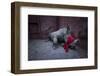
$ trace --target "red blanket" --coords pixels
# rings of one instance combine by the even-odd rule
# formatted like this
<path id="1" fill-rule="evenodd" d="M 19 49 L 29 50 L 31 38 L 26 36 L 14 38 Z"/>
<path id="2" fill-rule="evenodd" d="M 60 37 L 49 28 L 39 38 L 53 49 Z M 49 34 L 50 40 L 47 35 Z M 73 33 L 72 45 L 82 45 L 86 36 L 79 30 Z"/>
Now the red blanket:
<path id="1" fill-rule="evenodd" d="M 68 53 L 68 49 L 71 43 L 76 39 L 75 36 L 76 35 L 69 35 L 67 38 L 67 42 L 65 43 L 63 47 L 64 47 L 66 53 L 67 51 Z"/>

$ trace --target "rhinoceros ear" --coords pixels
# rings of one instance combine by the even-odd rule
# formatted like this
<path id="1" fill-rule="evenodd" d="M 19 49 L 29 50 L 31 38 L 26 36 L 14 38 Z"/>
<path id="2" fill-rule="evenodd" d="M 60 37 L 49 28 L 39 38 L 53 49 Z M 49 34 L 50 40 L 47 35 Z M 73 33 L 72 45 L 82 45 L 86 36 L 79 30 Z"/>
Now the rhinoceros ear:
<path id="1" fill-rule="evenodd" d="M 68 34 L 69 33 L 71 32 L 71 26 L 67 25 Z"/>
<path id="2" fill-rule="evenodd" d="M 67 26 L 67 29 L 70 30 L 71 30 L 71 28 L 68 24 Z"/>

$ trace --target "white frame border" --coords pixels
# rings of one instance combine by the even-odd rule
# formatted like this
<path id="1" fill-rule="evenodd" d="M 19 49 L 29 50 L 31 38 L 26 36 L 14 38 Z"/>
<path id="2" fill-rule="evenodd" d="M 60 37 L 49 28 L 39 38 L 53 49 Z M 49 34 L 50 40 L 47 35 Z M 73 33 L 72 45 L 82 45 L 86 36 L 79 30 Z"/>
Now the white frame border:
<path id="1" fill-rule="evenodd" d="M 95 20 L 94 16 L 95 14 L 93 13 L 96 13 L 92 10 L 82 10 L 78 9 L 80 10 L 76 9 L 65 9 L 49 8 L 33 7 L 24 7 L 24 6 L 20 8 L 20 48 L 21 46 L 20 51 L 20 68 L 21 70 L 30 69 L 36 69 L 51 68 L 69 67 L 82 66 L 93 66 L 95 64 L 94 61 L 94 36 L 95 36 L 94 31 L 94 18 Z M 27 16 L 28 14 L 39 15 L 50 15 L 54 16 L 52 15 L 57 16 L 71 16 L 84 17 L 88 17 L 88 58 L 86 59 L 71 59 L 55 60 L 51 60 L 35 61 L 28 61 L 28 16 Z M 65 63 L 67 64 L 64 64 Z"/>

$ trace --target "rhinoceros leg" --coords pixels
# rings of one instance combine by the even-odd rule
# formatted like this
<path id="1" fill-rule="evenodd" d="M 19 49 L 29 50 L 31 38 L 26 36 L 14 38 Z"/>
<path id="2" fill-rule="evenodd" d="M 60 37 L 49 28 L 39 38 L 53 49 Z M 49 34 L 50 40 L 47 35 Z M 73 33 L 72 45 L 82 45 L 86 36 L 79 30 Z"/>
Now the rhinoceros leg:
<path id="1" fill-rule="evenodd" d="M 54 37 L 53 40 L 53 47 L 55 50 L 58 46 L 58 42 L 57 37 Z"/>

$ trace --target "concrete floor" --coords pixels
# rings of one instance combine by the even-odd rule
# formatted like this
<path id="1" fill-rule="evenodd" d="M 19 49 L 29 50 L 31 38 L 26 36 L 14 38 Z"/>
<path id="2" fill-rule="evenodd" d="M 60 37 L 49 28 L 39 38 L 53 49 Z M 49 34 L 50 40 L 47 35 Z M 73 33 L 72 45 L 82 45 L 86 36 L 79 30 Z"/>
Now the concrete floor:
<path id="1" fill-rule="evenodd" d="M 52 42 L 44 40 L 29 40 L 28 49 L 28 60 L 43 60 L 58 59 L 73 59 L 82 58 L 86 58 L 87 56 L 85 52 L 81 49 L 78 48 L 77 50 L 68 49 L 70 50 L 66 53 L 63 48 L 62 46 L 57 47 L 59 48 L 54 49 L 53 46 Z"/>

